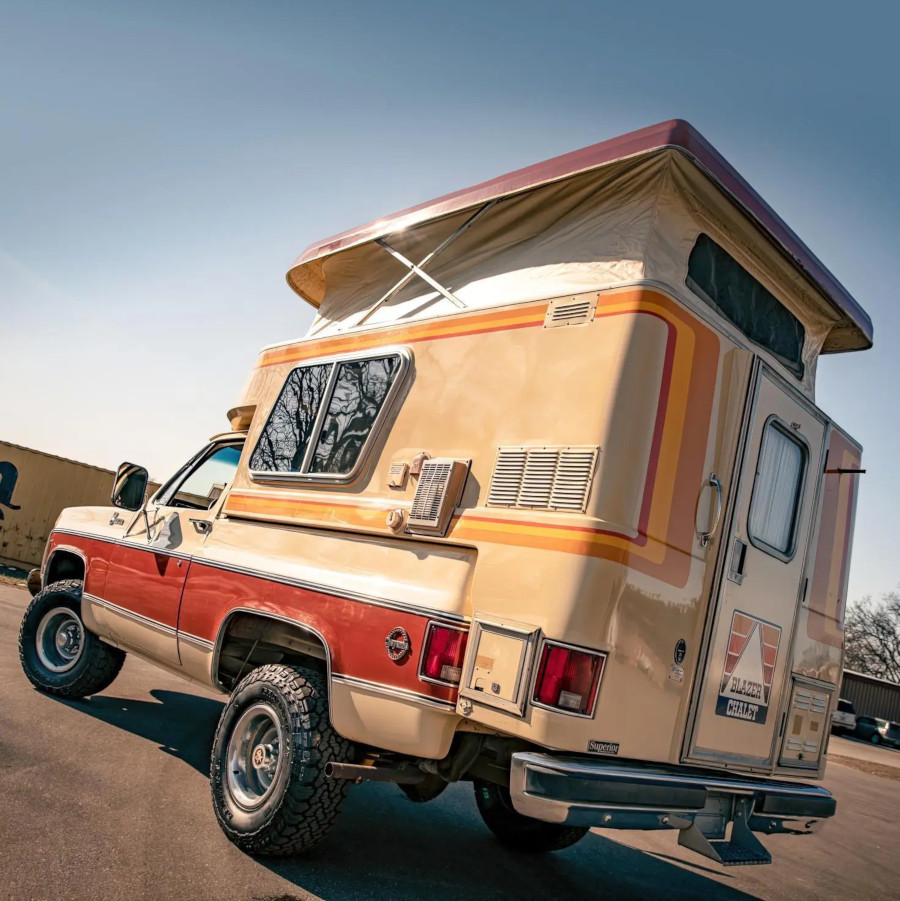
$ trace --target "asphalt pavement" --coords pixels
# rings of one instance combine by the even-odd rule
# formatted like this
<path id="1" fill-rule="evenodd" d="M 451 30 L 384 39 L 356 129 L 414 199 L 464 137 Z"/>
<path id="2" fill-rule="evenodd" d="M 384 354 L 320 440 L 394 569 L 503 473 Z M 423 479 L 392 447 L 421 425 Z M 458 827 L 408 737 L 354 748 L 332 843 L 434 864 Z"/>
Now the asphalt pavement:
<path id="1" fill-rule="evenodd" d="M 240 853 L 219 831 L 211 807 L 207 774 L 211 738 L 224 700 L 130 656 L 112 687 L 86 702 L 64 703 L 34 691 L 20 670 L 16 646 L 19 621 L 30 596 L 22 589 L 0 583 L 0 899 L 239 899 L 243 901 L 292 901 L 296 899 L 392 899 L 605 898 L 726 899 L 895 898 L 900 896 L 899 807 L 900 751 L 877 749 L 889 764 L 875 767 L 878 775 L 832 761 L 825 782 L 838 798 L 838 816 L 817 835 L 762 837 L 775 859 L 771 866 L 725 869 L 677 846 L 676 834 L 596 831 L 569 850 L 537 858 L 520 856 L 501 848 L 480 821 L 469 784 L 453 785 L 432 804 L 413 805 L 392 785 L 367 784 L 352 788 L 337 827 L 323 844 L 302 859 L 260 861 Z M 841 760 L 853 758 L 855 742 L 839 740 Z"/>

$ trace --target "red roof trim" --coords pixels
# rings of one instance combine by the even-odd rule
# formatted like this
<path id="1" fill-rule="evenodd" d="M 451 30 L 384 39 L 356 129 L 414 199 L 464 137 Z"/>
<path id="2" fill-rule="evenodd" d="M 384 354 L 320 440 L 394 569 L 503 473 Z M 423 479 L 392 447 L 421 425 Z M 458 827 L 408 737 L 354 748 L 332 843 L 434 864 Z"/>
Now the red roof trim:
<path id="1" fill-rule="evenodd" d="M 494 198 L 514 194 L 632 156 L 669 147 L 685 152 L 718 183 L 757 223 L 766 234 L 785 252 L 840 312 L 857 327 L 868 346 L 872 345 L 873 329 L 869 316 L 850 294 L 779 216 L 710 143 L 686 121 L 675 119 L 547 160 L 413 207 L 310 245 L 293 264 L 291 269 L 404 228 L 467 209 Z"/>

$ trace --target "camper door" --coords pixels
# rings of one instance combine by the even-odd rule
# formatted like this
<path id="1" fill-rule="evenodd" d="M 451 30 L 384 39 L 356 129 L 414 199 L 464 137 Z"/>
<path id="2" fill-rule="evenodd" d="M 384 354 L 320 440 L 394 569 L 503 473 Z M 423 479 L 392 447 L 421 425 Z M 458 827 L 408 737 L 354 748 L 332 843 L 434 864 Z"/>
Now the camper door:
<path id="1" fill-rule="evenodd" d="M 823 460 L 826 420 L 820 412 L 767 367 L 759 363 L 752 385 L 752 396 L 731 521 L 720 546 L 719 574 L 713 589 L 712 620 L 704 677 L 696 682 L 694 703 L 695 719 L 688 747 L 688 757 L 698 762 L 727 761 L 753 768 L 770 769 L 773 765 L 782 692 L 789 676 L 793 630 L 802 598 L 807 553 Z"/>

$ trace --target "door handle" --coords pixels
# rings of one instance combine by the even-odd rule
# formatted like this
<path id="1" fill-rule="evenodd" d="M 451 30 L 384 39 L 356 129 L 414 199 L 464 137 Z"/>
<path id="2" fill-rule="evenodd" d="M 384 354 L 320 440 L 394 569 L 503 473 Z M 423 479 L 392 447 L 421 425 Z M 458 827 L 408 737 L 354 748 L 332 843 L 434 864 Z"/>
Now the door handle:
<path id="1" fill-rule="evenodd" d="M 194 518 L 190 518 L 190 521 L 197 533 L 202 534 L 208 534 L 212 528 L 212 524 L 209 520 Z"/>
<path id="2" fill-rule="evenodd" d="M 717 530 L 720 521 L 722 510 L 722 487 L 720 482 L 715 473 L 713 472 L 709 474 L 708 484 L 716 488 L 717 502 L 716 513 L 710 530 L 701 533 L 700 542 L 701 547 L 706 547 L 710 542 Z"/>

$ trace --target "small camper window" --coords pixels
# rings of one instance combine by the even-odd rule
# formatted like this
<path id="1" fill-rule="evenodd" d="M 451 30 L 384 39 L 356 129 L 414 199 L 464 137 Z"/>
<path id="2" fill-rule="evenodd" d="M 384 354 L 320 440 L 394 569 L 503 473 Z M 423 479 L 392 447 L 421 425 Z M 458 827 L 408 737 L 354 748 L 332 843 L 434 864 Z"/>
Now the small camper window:
<path id="1" fill-rule="evenodd" d="M 405 353 L 396 352 L 363 358 L 333 360 L 297 367 L 289 373 L 250 459 L 251 475 L 262 478 L 300 477 L 313 480 L 346 481 L 354 476 L 363 459 L 365 447 L 390 404 L 408 364 Z"/>
<path id="2" fill-rule="evenodd" d="M 805 327 L 784 305 L 722 248 L 704 234 L 700 234 L 688 260 L 687 286 L 705 302 L 734 325 L 750 340 L 766 349 L 797 377 L 802 378 L 804 370 L 802 356 L 805 337 Z"/>
<path id="3" fill-rule="evenodd" d="M 799 512 L 806 458 L 806 448 L 774 417 L 768 420 L 764 429 L 749 514 L 748 530 L 751 541 L 758 547 L 784 560 L 790 559 L 794 552 L 796 526 Z"/>

